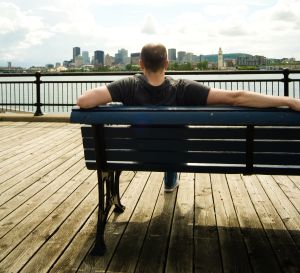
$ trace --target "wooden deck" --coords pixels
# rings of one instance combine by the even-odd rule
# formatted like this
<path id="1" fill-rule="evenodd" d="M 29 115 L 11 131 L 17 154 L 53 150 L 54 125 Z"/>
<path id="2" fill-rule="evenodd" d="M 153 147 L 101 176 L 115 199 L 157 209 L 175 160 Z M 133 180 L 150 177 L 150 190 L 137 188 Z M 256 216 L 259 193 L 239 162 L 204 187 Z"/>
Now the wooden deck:
<path id="1" fill-rule="evenodd" d="M 107 254 L 103 257 L 94 257 L 88 254 L 94 242 L 97 207 L 97 182 L 95 173 L 86 169 L 84 165 L 79 126 L 65 123 L 50 123 L 0 122 L 0 272 L 98 272 L 202 272 L 206 273 L 233 272 L 300 272 L 300 177 L 292 176 L 256 176 L 180 173 L 180 189 L 170 194 L 164 194 L 162 173 L 137 172 L 124 172 L 121 177 L 122 202 L 126 207 L 125 213 L 119 215 L 111 212 L 106 230 Z"/>

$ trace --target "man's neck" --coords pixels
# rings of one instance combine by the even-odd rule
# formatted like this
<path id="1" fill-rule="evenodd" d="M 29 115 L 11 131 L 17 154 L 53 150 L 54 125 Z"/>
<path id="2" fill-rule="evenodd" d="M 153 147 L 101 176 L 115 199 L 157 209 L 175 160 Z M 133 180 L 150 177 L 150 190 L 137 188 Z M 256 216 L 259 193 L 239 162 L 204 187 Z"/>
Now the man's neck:
<path id="1" fill-rule="evenodd" d="M 153 72 L 145 70 L 143 71 L 146 78 L 149 84 L 153 86 L 159 86 L 164 83 L 165 77 L 165 71 L 163 70 L 157 72 Z"/>

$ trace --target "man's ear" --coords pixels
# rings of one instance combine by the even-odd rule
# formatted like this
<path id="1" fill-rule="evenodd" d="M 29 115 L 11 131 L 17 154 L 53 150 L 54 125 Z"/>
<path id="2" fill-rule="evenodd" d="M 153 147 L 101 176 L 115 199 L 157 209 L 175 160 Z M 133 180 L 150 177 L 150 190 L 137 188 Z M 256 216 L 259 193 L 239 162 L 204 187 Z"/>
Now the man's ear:
<path id="1" fill-rule="evenodd" d="M 169 61 L 167 59 L 165 62 L 164 69 L 167 70 L 169 63 Z"/>
<path id="2" fill-rule="evenodd" d="M 139 62 L 139 64 L 142 70 L 145 68 L 143 61 L 140 59 Z"/>

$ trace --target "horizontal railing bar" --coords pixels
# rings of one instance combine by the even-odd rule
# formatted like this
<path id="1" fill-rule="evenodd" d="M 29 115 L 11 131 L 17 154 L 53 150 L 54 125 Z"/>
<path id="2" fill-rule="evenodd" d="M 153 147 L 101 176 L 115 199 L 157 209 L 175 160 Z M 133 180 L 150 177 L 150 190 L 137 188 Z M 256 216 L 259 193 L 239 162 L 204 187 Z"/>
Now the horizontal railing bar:
<path id="1" fill-rule="evenodd" d="M 255 82 L 259 83 L 270 82 L 282 82 L 282 79 L 266 79 L 262 80 L 250 79 L 236 79 L 231 80 L 223 79 L 220 80 L 206 79 L 201 80 L 198 79 L 193 81 L 202 82 L 226 82 L 230 83 L 241 82 Z M 83 84 L 90 83 L 110 83 L 114 81 L 114 80 L 109 81 L 107 80 L 103 81 L 101 80 L 89 81 L 91 80 L 87 80 L 85 81 L 41 81 L 41 84 L 60 83 L 68 84 L 68 83 L 72 84 L 73 83 Z M 16 81 L 11 81 L 1 82 L 0 80 L 0 84 L 33 84 L 36 82 L 32 81 L 25 81 L 20 82 Z M 300 81 L 300 79 L 291 79 L 290 82 L 296 82 Z"/>
<path id="2" fill-rule="evenodd" d="M 284 70 L 242 70 L 244 71 L 238 70 L 240 71 L 166 71 L 166 75 L 221 75 L 244 74 L 249 74 L 253 75 L 258 74 L 282 74 Z M 133 75 L 137 73 L 143 73 L 140 71 L 120 71 L 116 72 L 74 72 L 52 73 L 40 73 L 41 77 L 48 76 L 46 77 L 59 76 L 101 76 L 99 75 L 108 76 L 120 76 Z M 36 73 L 0 73 L 0 77 L 35 77 Z M 300 70 L 290 70 L 289 74 L 299 74 Z"/>

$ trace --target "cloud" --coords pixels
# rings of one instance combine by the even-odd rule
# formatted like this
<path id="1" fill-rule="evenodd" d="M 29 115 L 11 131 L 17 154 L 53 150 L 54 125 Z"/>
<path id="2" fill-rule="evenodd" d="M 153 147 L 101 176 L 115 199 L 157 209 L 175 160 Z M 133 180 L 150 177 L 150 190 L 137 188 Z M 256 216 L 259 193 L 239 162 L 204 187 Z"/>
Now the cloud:
<path id="1" fill-rule="evenodd" d="M 129 52 L 137 52 L 147 42 L 161 42 L 170 47 L 198 54 L 216 53 L 219 47 L 223 48 L 223 53 L 236 52 L 244 52 L 272 57 L 289 56 L 300 58 L 300 54 L 298 48 L 300 33 L 300 0 L 294 0 L 178 0 L 115 0 L 111 1 L 103 0 L 87 0 L 83 1 L 65 0 L 45 0 L 41 1 L 31 0 L 5 0 L 0 3 L 0 59 L 5 63 L 10 60 L 33 64 L 38 63 L 42 64 L 70 59 L 72 55 L 72 46 L 79 46 L 84 50 L 88 50 L 92 56 L 93 51 L 100 49 L 112 55 L 120 48 L 126 48 Z"/>
<path id="2" fill-rule="evenodd" d="M 0 52 L 0 58 L 14 60 L 18 59 L 22 59 L 26 54 L 25 50 L 42 43 L 53 35 L 51 32 L 46 29 L 42 19 L 40 16 L 30 15 L 30 13 L 22 10 L 16 5 L 11 3 L 5 2 L 1 2 L 0 5 L 1 14 L 0 21 L 0 40 L 2 48 Z"/>

